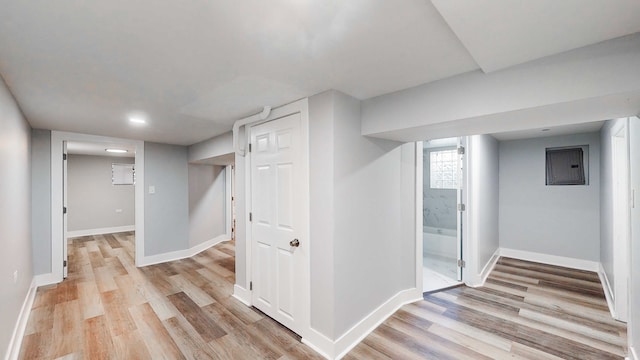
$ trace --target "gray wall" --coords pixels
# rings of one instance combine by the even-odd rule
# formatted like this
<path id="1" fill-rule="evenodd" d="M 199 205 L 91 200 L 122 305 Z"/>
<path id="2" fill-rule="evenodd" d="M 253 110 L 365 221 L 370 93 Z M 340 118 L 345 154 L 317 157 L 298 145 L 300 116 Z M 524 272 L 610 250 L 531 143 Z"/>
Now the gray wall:
<path id="1" fill-rule="evenodd" d="M 182 146 L 145 142 L 145 229 L 145 256 L 155 255 L 189 248 L 189 223 L 187 147 Z M 149 186 L 155 186 L 155 194 L 149 194 Z"/>
<path id="2" fill-rule="evenodd" d="M 472 256 L 476 262 L 476 273 L 480 274 L 500 245 L 499 230 L 499 204 L 501 179 L 499 175 L 499 147 L 496 139 L 488 135 L 475 135 L 469 137 L 467 161 L 469 181 L 471 184 L 468 214 L 470 218 L 471 231 L 470 235 L 474 237 L 475 250 Z"/>
<path id="3" fill-rule="evenodd" d="M 430 153 L 433 151 L 456 149 L 456 147 L 446 146 L 448 147 L 430 148 L 423 150 L 423 226 L 448 229 L 457 229 L 457 190 L 453 189 L 432 189 L 430 186 Z"/>
<path id="4" fill-rule="evenodd" d="M 612 128 L 619 120 L 607 121 L 601 130 L 600 135 L 601 146 L 600 157 L 600 234 L 600 261 L 607 276 L 611 289 L 615 289 L 615 275 L 613 262 L 614 260 L 613 254 L 614 250 L 613 237 L 613 190 L 612 173 L 613 173 L 611 132 Z"/>
<path id="5" fill-rule="evenodd" d="M 334 245 L 333 236 L 335 229 L 334 212 L 334 196 L 328 195 L 334 193 L 334 169 L 333 165 L 334 157 L 334 92 L 328 91 L 309 98 L 309 111 L 310 205 L 310 226 L 311 246 L 310 250 L 311 306 L 311 327 L 317 330 L 330 338 L 334 338 L 334 270 Z"/>
<path id="6" fill-rule="evenodd" d="M 640 350 L 640 119 L 637 117 L 631 117 L 629 121 L 630 157 L 630 180 L 631 187 L 635 192 L 635 205 L 631 211 L 631 251 L 630 294 L 629 306 L 630 312 L 628 326 L 630 333 L 630 344 L 635 350 L 637 354 Z"/>
<path id="7" fill-rule="evenodd" d="M 189 146 L 188 151 L 188 158 L 190 162 L 206 159 L 224 156 L 231 155 L 230 159 L 234 159 L 233 141 L 232 132 L 231 131 L 204 141 Z"/>
<path id="8" fill-rule="evenodd" d="M 32 220 L 31 227 L 32 235 L 33 269 L 34 275 L 46 274 L 52 272 L 51 263 L 51 130 L 45 130 L 33 129 L 31 135 L 31 170 L 32 174 L 31 183 L 31 198 Z"/>
<path id="9" fill-rule="evenodd" d="M 599 262 L 600 256 L 600 178 L 599 174 L 600 140 L 598 133 L 572 135 L 500 142 L 499 182 L 500 186 L 500 247 Z M 545 147 L 589 145 L 589 185 L 581 186 L 545 186 Z"/>
<path id="10" fill-rule="evenodd" d="M 2 289 L 0 299 L 0 353 L 6 353 L 15 326 L 23 303 L 29 290 L 33 274 L 31 234 L 31 155 L 30 151 L 31 129 L 4 81 L 0 77 L 0 166 L 2 173 L 0 180 L 0 197 L 2 204 L 0 208 L 0 236 L 2 247 L 0 254 L 0 288 Z M 17 278 L 14 282 L 14 274 L 17 270 Z"/>
<path id="11" fill-rule="evenodd" d="M 311 253 L 312 327 L 335 340 L 367 315 L 400 291 L 415 287 L 415 144 L 403 145 L 397 142 L 367 138 L 361 135 L 360 104 L 358 100 L 336 91 L 310 97 L 311 234 L 313 247 Z M 320 197 L 326 198 L 317 203 Z"/>
<path id="12" fill-rule="evenodd" d="M 128 226 L 135 226 L 135 192 L 134 185 L 112 185 L 112 163 L 134 163 L 134 158 L 124 157 L 95 156 L 83 155 L 69 155 L 67 159 L 67 181 L 68 221 L 67 230 L 71 231 Z M 116 208 L 123 211 L 116 213 Z"/>
<path id="13" fill-rule="evenodd" d="M 215 238 L 226 233 L 226 199 L 225 168 L 221 166 L 192 164 L 188 164 L 188 171 L 189 215 L 189 246 L 193 247 L 204 242 Z"/>

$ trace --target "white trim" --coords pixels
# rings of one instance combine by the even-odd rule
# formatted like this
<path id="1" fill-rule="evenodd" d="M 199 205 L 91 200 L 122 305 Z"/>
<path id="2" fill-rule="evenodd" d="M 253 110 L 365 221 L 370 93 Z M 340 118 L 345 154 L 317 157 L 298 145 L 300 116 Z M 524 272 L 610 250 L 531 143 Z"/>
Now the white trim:
<path id="1" fill-rule="evenodd" d="M 144 224 L 144 141 L 100 136 L 58 131 L 51 131 L 51 260 L 52 267 L 51 272 L 57 283 L 63 280 L 63 245 L 64 241 L 63 218 L 61 210 L 63 206 L 63 173 L 62 164 L 63 142 L 68 141 L 79 141 L 84 142 L 107 143 L 111 145 L 126 145 L 135 147 L 136 182 L 135 187 L 135 260 L 136 266 L 140 266 L 144 255 L 144 239 L 145 235 Z"/>
<path id="2" fill-rule="evenodd" d="M 31 283 L 26 297 L 24 301 L 13 331 L 11 339 L 4 358 L 6 360 L 13 360 L 18 359 L 18 357 L 23 339 L 30 313 L 34 302 L 37 289 L 36 282 L 34 277 Z"/>
<path id="3" fill-rule="evenodd" d="M 468 286 L 473 287 L 477 287 L 484 286 L 486 280 L 491 272 L 495 267 L 500 257 L 500 249 L 498 248 L 483 268 L 483 270 L 478 274 L 478 278 L 479 282 L 475 283 L 467 283 Z"/>
<path id="4" fill-rule="evenodd" d="M 225 171 L 225 230 L 230 240 L 232 236 L 233 215 L 232 212 L 232 195 L 233 197 L 232 188 L 232 165 L 228 165 L 224 167 Z"/>
<path id="5" fill-rule="evenodd" d="M 635 348 L 636 347 L 630 346 L 629 349 L 629 353 L 627 359 L 632 360 L 640 360 L 640 357 L 638 357 L 637 352 Z"/>
<path id="6" fill-rule="evenodd" d="M 401 291 L 392 297 L 386 302 L 382 304 L 335 341 L 334 349 L 334 353 L 337 353 L 336 359 L 340 359 L 343 357 L 381 324 L 402 307 L 407 304 L 422 300 L 423 296 L 421 288 L 415 288 Z"/>
<path id="7" fill-rule="evenodd" d="M 340 359 L 361 342 L 367 336 L 386 320 L 403 306 L 423 299 L 422 289 L 418 288 L 414 288 L 401 291 L 382 304 L 361 320 L 336 340 L 332 341 L 322 334 L 313 329 L 309 333 L 312 337 L 303 337 L 301 341 L 328 359 Z"/>
<path id="8" fill-rule="evenodd" d="M 251 291 L 248 290 L 244 288 L 237 284 L 235 284 L 234 287 L 234 292 L 232 296 L 247 306 L 252 306 L 251 299 Z"/>
<path id="9" fill-rule="evenodd" d="M 301 342 L 308 346 L 316 352 L 325 358 L 329 360 L 334 360 L 333 354 L 334 342 L 328 338 L 323 334 L 312 328 L 310 328 L 307 334 L 307 336 L 302 338 Z"/>
<path id="10" fill-rule="evenodd" d="M 424 286 L 423 281 L 423 245 L 423 199 L 424 195 L 423 178 L 423 156 L 423 141 L 419 141 L 415 143 L 415 154 L 416 164 L 415 162 L 416 174 L 415 181 L 416 215 L 415 219 L 416 227 L 416 274 L 415 278 L 416 280 L 415 287 L 422 290 Z"/>
<path id="11" fill-rule="evenodd" d="M 595 261 L 553 255 L 520 250 L 505 248 L 500 248 L 500 256 L 509 257 L 529 261 L 570 268 L 589 271 L 598 272 L 599 268 L 599 263 Z"/>
<path id="12" fill-rule="evenodd" d="M 612 289 L 605 270 L 602 264 L 603 263 L 599 263 L 598 275 L 604 291 L 608 307 L 613 318 L 616 318 L 615 306 L 613 290 Z"/>
<path id="13" fill-rule="evenodd" d="M 81 230 L 67 231 L 67 238 L 75 237 L 96 235 L 116 233 L 122 232 L 135 231 L 135 224 L 131 225 L 115 227 L 98 228 Z"/>
<path id="14" fill-rule="evenodd" d="M 38 287 L 46 286 L 55 284 L 59 282 L 56 277 L 54 273 L 49 273 L 45 274 L 35 275 L 34 278 L 35 286 Z"/>
<path id="15" fill-rule="evenodd" d="M 231 240 L 228 234 L 223 234 L 188 249 L 180 250 L 149 256 L 145 256 L 140 263 L 138 267 L 151 265 L 161 263 L 178 260 L 191 257 L 216 245 L 222 242 Z"/>

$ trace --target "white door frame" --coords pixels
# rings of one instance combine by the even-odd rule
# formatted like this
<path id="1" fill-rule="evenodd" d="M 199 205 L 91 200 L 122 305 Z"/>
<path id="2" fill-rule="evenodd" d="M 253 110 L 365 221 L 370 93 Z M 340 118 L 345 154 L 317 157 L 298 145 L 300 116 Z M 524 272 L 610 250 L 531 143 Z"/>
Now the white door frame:
<path id="1" fill-rule="evenodd" d="M 300 113 L 301 129 L 300 127 L 301 142 L 301 146 L 303 154 L 302 159 L 303 186 L 304 190 L 300 195 L 303 209 L 303 221 L 300 232 L 304 234 L 311 250 L 310 226 L 309 187 L 309 128 L 308 99 L 305 98 L 295 102 L 272 110 L 270 114 L 266 119 L 258 121 L 245 125 L 245 138 L 248 138 L 251 132 L 251 127 L 296 113 Z M 252 211 L 251 202 L 251 158 L 247 150 L 245 153 L 245 166 L 244 170 L 245 184 L 244 183 L 246 212 L 245 216 L 246 252 L 245 256 L 246 266 L 247 288 L 252 280 L 252 246 L 253 242 L 251 224 L 248 214 Z M 303 302 L 305 310 L 300 318 L 302 322 L 300 325 L 300 335 L 304 338 L 310 336 L 310 268 L 311 258 L 309 261 L 305 276 L 309 280 L 305 282 L 305 288 L 299 297 L 299 301 Z M 246 300 L 251 306 L 251 295 Z M 248 289 L 250 293 L 252 289 Z"/>
<path id="2" fill-rule="evenodd" d="M 615 319 L 627 322 L 628 316 L 630 261 L 630 225 L 629 160 L 628 121 L 624 119 L 619 121 L 612 129 L 611 134 L 612 154 L 613 218 L 613 247 L 614 295 Z M 616 185 L 620 179 L 620 186 Z"/>
<path id="3" fill-rule="evenodd" d="M 144 255 L 144 141 L 67 132 L 51 131 L 51 258 L 52 264 L 51 275 L 49 284 L 63 281 L 63 250 L 64 236 L 62 211 L 63 207 L 63 142 L 70 141 L 104 143 L 112 146 L 123 145 L 135 147 L 135 164 L 136 172 L 135 195 L 135 262 L 137 266 L 143 263 Z"/>

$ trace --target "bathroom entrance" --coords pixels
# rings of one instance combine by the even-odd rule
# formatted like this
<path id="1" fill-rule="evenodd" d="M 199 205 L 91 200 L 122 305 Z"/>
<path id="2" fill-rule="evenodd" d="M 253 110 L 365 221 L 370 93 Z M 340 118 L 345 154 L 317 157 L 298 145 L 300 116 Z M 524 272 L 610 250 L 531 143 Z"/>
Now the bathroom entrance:
<path id="1" fill-rule="evenodd" d="M 462 197 L 464 146 L 465 138 L 452 138 L 423 141 L 423 212 L 423 292 L 429 292 L 460 284 L 462 280 L 462 227 L 462 214 L 464 207 L 461 201 Z"/>

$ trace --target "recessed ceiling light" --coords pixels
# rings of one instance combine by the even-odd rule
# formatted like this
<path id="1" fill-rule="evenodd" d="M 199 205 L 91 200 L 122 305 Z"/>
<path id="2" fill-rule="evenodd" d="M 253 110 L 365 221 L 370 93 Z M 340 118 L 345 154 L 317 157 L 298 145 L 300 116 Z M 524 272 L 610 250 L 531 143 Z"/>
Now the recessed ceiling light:
<path id="1" fill-rule="evenodd" d="M 111 153 L 127 153 L 128 151 L 129 150 L 121 149 L 112 148 L 108 148 L 104 151 Z"/>
<path id="2" fill-rule="evenodd" d="M 146 120 L 140 117 L 133 116 L 129 118 L 129 120 L 130 122 L 136 124 L 146 124 Z"/>

